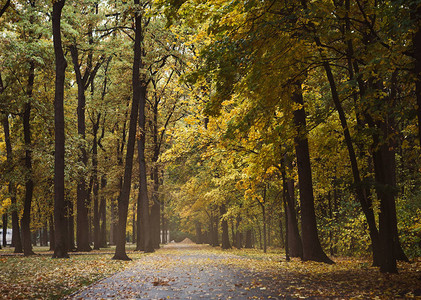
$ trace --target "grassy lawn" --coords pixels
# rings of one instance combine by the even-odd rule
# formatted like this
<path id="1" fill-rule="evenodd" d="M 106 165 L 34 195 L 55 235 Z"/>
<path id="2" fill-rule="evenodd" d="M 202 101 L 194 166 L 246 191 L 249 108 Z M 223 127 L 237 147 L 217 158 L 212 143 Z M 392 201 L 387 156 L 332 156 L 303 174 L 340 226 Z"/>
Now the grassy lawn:
<path id="1" fill-rule="evenodd" d="M 51 259 L 52 253 L 45 247 L 34 247 L 34 251 L 39 255 L 27 257 L 12 255 L 13 248 L 5 248 L 0 250 L 0 299 L 60 299 L 66 295 L 70 294 L 79 289 L 94 282 L 131 266 L 144 254 L 130 251 L 135 247 L 128 245 L 129 256 L 134 260 L 130 262 L 111 260 L 114 251 L 114 247 L 86 253 L 70 253 L 70 259 Z"/>

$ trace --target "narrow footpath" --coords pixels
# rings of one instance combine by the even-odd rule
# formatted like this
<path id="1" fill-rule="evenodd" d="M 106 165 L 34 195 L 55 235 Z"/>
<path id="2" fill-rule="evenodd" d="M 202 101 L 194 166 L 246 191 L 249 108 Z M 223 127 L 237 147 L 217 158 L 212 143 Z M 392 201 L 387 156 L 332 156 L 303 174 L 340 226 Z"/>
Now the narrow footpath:
<path id="1" fill-rule="evenodd" d="M 287 299 L 283 297 L 277 297 L 278 293 L 269 286 L 274 287 L 273 279 L 262 277 L 262 274 L 241 266 L 247 266 L 246 258 L 226 253 L 212 252 L 210 246 L 172 243 L 150 255 L 146 255 L 136 263 L 134 267 L 102 280 L 64 299 Z M 246 260 L 239 266 L 232 261 Z"/>

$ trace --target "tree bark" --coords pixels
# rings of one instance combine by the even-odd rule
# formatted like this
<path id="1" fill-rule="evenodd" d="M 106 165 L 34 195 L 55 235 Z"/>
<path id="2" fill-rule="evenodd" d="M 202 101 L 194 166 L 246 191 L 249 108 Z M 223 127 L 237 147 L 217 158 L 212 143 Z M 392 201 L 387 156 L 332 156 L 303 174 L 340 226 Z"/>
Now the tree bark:
<path id="1" fill-rule="evenodd" d="M 394 246 L 392 222 L 392 217 L 391 206 L 394 205 L 394 191 L 390 190 L 391 187 L 389 183 L 390 178 L 387 169 L 390 162 L 390 151 L 387 149 L 388 145 L 382 145 L 373 152 L 373 160 L 375 172 L 375 177 L 377 184 L 376 191 L 377 195 L 380 200 L 379 229 L 379 235 L 381 251 L 380 262 L 380 271 L 383 273 L 397 273 L 396 254 L 394 250 Z"/>
<path id="2" fill-rule="evenodd" d="M 30 62 L 30 66 L 29 73 L 27 90 L 28 102 L 25 103 L 24 113 L 23 118 L 24 140 L 25 146 L 25 163 L 26 173 L 25 188 L 24 209 L 21 221 L 22 234 L 24 255 L 26 256 L 33 255 L 31 239 L 30 223 L 31 217 L 31 208 L 34 184 L 33 185 L 32 172 L 32 153 L 30 120 L 31 108 L 31 101 L 34 83 L 35 75 L 35 69 L 34 62 Z"/>
<path id="3" fill-rule="evenodd" d="M 129 131 L 126 156 L 125 168 L 123 184 L 118 204 L 118 222 L 115 254 L 112 259 L 126 260 L 130 260 L 126 253 L 125 247 L 126 241 L 126 230 L 128 210 L 129 200 L 131 185 L 133 161 L 138 114 L 139 106 L 141 99 L 142 84 L 140 78 L 140 68 L 142 64 L 141 58 L 142 52 L 141 44 L 142 38 L 142 15 L 136 11 L 135 22 L 135 32 L 134 51 L 133 72 L 132 76 L 133 94 L 132 105 L 130 117 Z M 139 0 L 135 0 L 133 4 L 139 4 Z"/>
<path id="4" fill-rule="evenodd" d="M 100 247 L 106 247 L 107 245 L 107 237 L 106 233 L 107 223 L 107 216 L 106 209 L 107 209 L 105 193 L 104 189 L 105 189 L 107 182 L 106 176 L 104 174 L 101 178 L 101 198 L 99 212 L 101 224 L 100 225 Z"/>
<path id="5" fill-rule="evenodd" d="M 292 170 L 292 163 L 290 159 L 284 157 L 281 162 L 281 170 L 283 185 L 283 196 L 285 201 L 284 206 L 286 214 L 285 216 L 286 220 L 286 243 L 288 250 L 288 257 L 298 257 L 302 258 L 303 252 L 302 246 L 302 242 L 298 227 L 298 224 L 295 207 L 294 186 L 294 180 L 286 175 L 286 167 Z"/>
<path id="6" fill-rule="evenodd" d="M 55 97 L 54 101 L 55 117 L 55 151 L 54 155 L 55 159 L 54 174 L 54 211 L 55 233 L 55 244 L 53 258 L 68 258 L 66 239 L 67 235 L 65 215 L 65 191 L 64 187 L 65 181 L 64 175 L 65 163 L 65 142 L 64 119 L 64 92 L 65 70 L 67 66 L 62 47 L 61 34 L 61 15 L 65 0 L 60 0 L 53 3 L 52 23 L 53 39 L 55 58 L 56 71 L 55 84 Z"/>
<path id="7" fill-rule="evenodd" d="M 152 196 L 153 202 L 151 210 L 151 225 L 152 241 L 154 249 L 158 249 L 160 244 L 160 235 L 161 231 L 160 224 L 160 217 L 161 205 L 159 197 L 159 188 L 160 184 L 159 179 L 159 171 L 157 163 L 159 157 L 160 147 L 158 141 L 158 106 L 159 102 L 155 101 L 153 108 L 153 124 L 152 135 L 154 147 L 152 160 L 153 170 L 151 175 L 153 182 L 153 192 Z"/>
<path id="8" fill-rule="evenodd" d="M 138 210 L 139 214 L 138 215 L 138 239 L 137 250 L 142 250 L 146 252 L 153 252 L 155 247 L 154 247 L 151 234 L 152 230 L 149 209 L 149 199 L 147 187 L 146 161 L 145 156 L 145 144 L 146 140 L 145 129 L 145 117 L 146 93 L 147 91 L 146 82 L 142 82 L 140 89 L 139 121 L 139 128 L 141 132 L 140 138 L 138 141 L 138 152 L 139 174 L 139 187 Z"/>
<path id="9" fill-rule="evenodd" d="M 99 112 L 96 122 L 93 123 L 93 135 L 92 158 L 92 164 L 93 172 L 92 170 L 93 182 L 93 193 L 94 201 L 93 212 L 94 244 L 94 249 L 100 249 L 100 227 L 99 204 L 99 193 L 98 170 L 98 137 L 97 137 L 101 115 Z"/>
<path id="10" fill-rule="evenodd" d="M 86 106 L 85 87 L 87 76 L 82 76 L 80 69 L 78 50 L 76 46 L 72 45 L 70 48 L 78 89 L 78 97 L 77 118 L 78 120 L 77 124 L 79 137 L 84 141 L 79 144 L 79 155 L 78 160 L 85 168 L 87 167 L 88 159 L 86 148 L 84 143 L 86 136 L 85 110 Z M 92 250 L 89 244 L 88 229 L 88 200 L 87 189 L 85 177 L 85 172 L 83 171 L 79 176 L 77 186 L 77 231 L 76 235 L 77 245 L 77 251 L 82 252 L 87 252 Z"/>
<path id="11" fill-rule="evenodd" d="M 315 214 L 311 167 L 306 124 L 306 116 L 304 106 L 304 102 L 302 94 L 301 83 L 296 83 L 292 98 L 293 102 L 301 106 L 302 107 L 294 112 L 294 122 L 297 129 L 297 135 L 295 139 L 295 149 L 297 158 L 297 162 L 301 208 L 302 241 L 303 245 L 303 260 L 305 261 L 309 260 L 323 262 L 331 264 L 334 263 L 325 253 L 322 248 L 319 240 Z"/>

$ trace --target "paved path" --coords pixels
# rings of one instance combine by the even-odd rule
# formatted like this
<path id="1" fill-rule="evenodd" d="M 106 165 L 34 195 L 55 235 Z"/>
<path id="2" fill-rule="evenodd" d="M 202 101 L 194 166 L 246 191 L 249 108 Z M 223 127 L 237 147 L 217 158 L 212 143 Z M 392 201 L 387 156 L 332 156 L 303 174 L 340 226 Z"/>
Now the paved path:
<path id="1" fill-rule="evenodd" d="M 171 244 L 158 251 L 139 260 L 134 267 L 102 280 L 79 292 L 65 299 L 278 299 L 276 292 L 268 288 L 270 279 L 255 275 L 252 270 L 237 267 L 229 261 L 241 259 L 246 259 L 230 254 L 210 252 L 208 247 L 188 244 Z"/>

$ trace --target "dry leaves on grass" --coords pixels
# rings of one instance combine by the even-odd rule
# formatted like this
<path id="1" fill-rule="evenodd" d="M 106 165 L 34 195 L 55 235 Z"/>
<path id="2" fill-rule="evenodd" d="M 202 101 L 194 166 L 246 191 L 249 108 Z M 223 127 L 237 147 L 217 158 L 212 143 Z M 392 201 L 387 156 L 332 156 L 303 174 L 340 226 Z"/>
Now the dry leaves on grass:
<path id="1" fill-rule="evenodd" d="M 15 256 L 0 257 L 0 287 L 2 299 L 60 299 L 64 296 L 73 292 L 89 284 L 114 273 L 120 271 L 133 264 L 133 262 L 128 262 L 111 260 L 111 254 L 90 254 L 86 255 L 73 255 L 68 259 L 53 259 L 49 256 L 33 256 L 29 257 Z"/>

